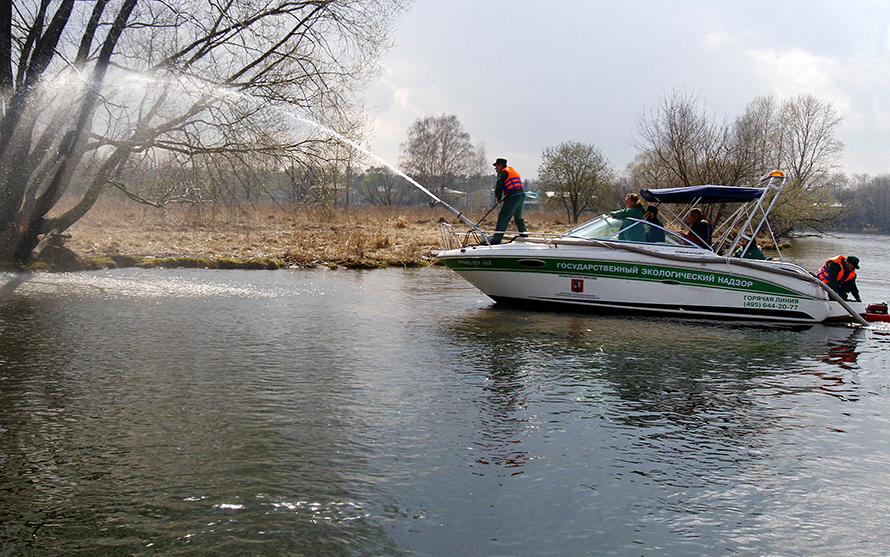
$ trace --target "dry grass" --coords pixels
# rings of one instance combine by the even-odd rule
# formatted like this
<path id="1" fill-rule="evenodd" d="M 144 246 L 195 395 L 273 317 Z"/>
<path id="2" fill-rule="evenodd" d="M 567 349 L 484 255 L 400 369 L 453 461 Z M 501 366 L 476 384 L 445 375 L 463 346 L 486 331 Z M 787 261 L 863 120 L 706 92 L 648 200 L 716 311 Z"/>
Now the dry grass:
<path id="1" fill-rule="evenodd" d="M 362 267 L 375 267 L 389 265 L 422 265 L 432 262 L 431 250 L 442 248 L 438 222 L 454 222 L 457 230 L 469 228 L 443 208 L 413 207 L 322 208 L 312 207 L 286 210 L 278 206 L 250 207 L 243 206 L 201 211 L 179 207 L 163 211 L 126 201 L 103 200 L 67 232 L 72 236 L 65 245 L 83 258 L 99 258 L 111 256 L 206 259 L 269 260 L 292 266 L 342 265 Z M 562 225 L 559 218 L 548 213 L 532 211 L 526 216 L 531 230 L 552 230 Z M 485 210 L 468 210 L 468 218 L 481 217 Z M 495 227 L 491 215 L 481 226 L 490 229 Z"/>

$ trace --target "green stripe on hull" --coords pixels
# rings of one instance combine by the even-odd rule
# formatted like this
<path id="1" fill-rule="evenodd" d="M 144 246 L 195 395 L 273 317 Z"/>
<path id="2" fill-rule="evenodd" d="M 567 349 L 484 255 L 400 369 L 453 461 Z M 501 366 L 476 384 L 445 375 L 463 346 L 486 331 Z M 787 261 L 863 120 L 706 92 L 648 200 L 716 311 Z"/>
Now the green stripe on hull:
<path id="1" fill-rule="evenodd" d="M 505 257 L 466 257 L 442 259 L 445 265 L 455 271 L 504 271 L 530 273 L 561 274 L 584 277 L 611 278 L 650 282 L 672 281 L 684 285 L 734 290 L 746 292 L 812 298 L 795 291 L 769 282 L 705 270 L 691 270 L 677 267 L 604 261 L 541 258 L 527 257 L 523 258 Z M 522 265 L 518 261 L 532 261 L 545 263 L 544 265 L 534 266 Z"/>

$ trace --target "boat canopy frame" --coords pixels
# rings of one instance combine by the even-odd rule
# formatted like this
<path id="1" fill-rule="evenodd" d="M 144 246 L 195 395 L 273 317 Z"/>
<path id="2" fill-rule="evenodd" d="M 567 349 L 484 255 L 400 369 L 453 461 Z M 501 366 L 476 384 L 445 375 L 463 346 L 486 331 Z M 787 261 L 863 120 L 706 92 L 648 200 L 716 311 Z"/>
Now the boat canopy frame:
<path id="1" fill-rule="evenodd" d="M 673 218 L 669 221 L 673 228 L 688 228 L 683 223 L 691 210 L 699 205 L 723 203 L 738 203 L 739 207 L 713 231 L 718 237 L 707 247 L 702 247 L 667 226 L 659 227 L 680 244 L 689 247 L 695 247 L 710 253 L 732 256 L 741 244 L 744 248 L 738 255 L 743 257 L 750 247 L 756 245 L 754 240 L 765 226 L 775 244 L 779 261 L 784 260 L 774 233 L 768 221 L 768 216 L 787 180 L 782 171 L 774 171 L 760 180 L 762 187 L 746 187 L 710 185 L 674 188 L 640 189 L 641 196 L 651 203 L 664 204 L 662 208 Z M 460 237 L 452 225 L 443 222 L 440 227 L 443 243 L 446 249 L 465 248 L 470 245 L 491 245 L 489 233 L 475 226 Z M 540 237 L 549 245 L 555 240 L 572 236 L 568 230 L 560 234 L 551 234 L 540 232 L 522 234 L 528 237 Z M 610 244 L 620 230 L 606 238 L 596 238 L 580 237 L 585 240 L 603 242 L 613 249 L 624 243 Z M 632 226 L 656 226 L 643 220 L 627 218 L 633 222 Z M 686 205 L 678 212 L 674 212 L 667 204 L 677 205 L 682 203 Z M 722 251 L 724 245 L 730 245 L 726 251 Z M 607 216 L 603 215 L 596 220 Z"/>
<path id="2" fill-rule="evenodd" d="M 742 258 L 747 253 L 748 249 L 755 245 L 757 235 L 766 227 L 779 255 L 779 260 L 783 260 L 774 232 L 771 227 L 768 218 L 780 193 L 787 181 L 785 174 L 779 170 L 769 173 L 760 180 L 761 187 L 746 187 L 707 185 L 672 188 L 649 189 L 645 188 L 640 191 L 641 196 L 651 203 L 664 204 L 684 204 L 683 209 L 676 213 L 667 206 L 663 208 L 679 223 L 684 222 L 690 211 L 699 205 L 713 204 L 740 203 L 739 207 L 713 231 L 718 236 L 711 244 L 711 250 L 717 253 L 727 244 L 726 256 L 734 254 L 740 245 L 743 245 Z M 732 235 L 737 229 L 739 234 Z"/>

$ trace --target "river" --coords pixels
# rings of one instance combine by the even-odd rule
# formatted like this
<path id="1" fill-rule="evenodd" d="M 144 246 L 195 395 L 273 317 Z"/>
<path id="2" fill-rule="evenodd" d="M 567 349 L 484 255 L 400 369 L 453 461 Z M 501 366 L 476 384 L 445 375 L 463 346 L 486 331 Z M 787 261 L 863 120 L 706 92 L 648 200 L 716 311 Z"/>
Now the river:
<path id="1" fill-rule="evenodd" d="M 0 555 L 887 555 L 890 551 L 890 326 L 815 326 L 802 330 L 518 310 L 498 307 L 449 270 L 431 269 L 241 271 L 130 269 L 64 274 L 35 274 L 0 289 Z M 849 251 L 862 259 L 859 283 L 865 302 L 890 299 L 889 236 L 848 236 L 841 238 L 806 238 L 785 255 L 815 271 L 825 258 Z"/>

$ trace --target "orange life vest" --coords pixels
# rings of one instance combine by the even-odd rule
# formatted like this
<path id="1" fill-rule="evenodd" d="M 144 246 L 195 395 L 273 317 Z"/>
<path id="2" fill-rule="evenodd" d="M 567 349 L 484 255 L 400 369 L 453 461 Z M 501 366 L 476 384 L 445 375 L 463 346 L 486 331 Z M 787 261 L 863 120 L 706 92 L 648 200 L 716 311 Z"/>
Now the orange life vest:
<path id="1" fill-rule="evenodd" d="M 505 198 L 506 197 L 513 194 L 520 193 L 524 191 L 523 185 L 519 174 L 512 166 L 507 166 L 503 169 L 508 175 L 503 186 L 502 190 Z"/>
<path id="2" fill-rule="evenodd" d="M 826 284 L 829 284 L 830 278 L 828 267 L 828 263 L 832 261 L 835 262 L 842 268 L 837 277 L 837 282 L 842 283 L 854 279 L 856 276 L 855 268 L 851 273 L 847 274 L 844 263 L 847 259 L 843 256 L 839 255 L 839 256 L 827 260 L 818 273 L 817 278 Z"/>

